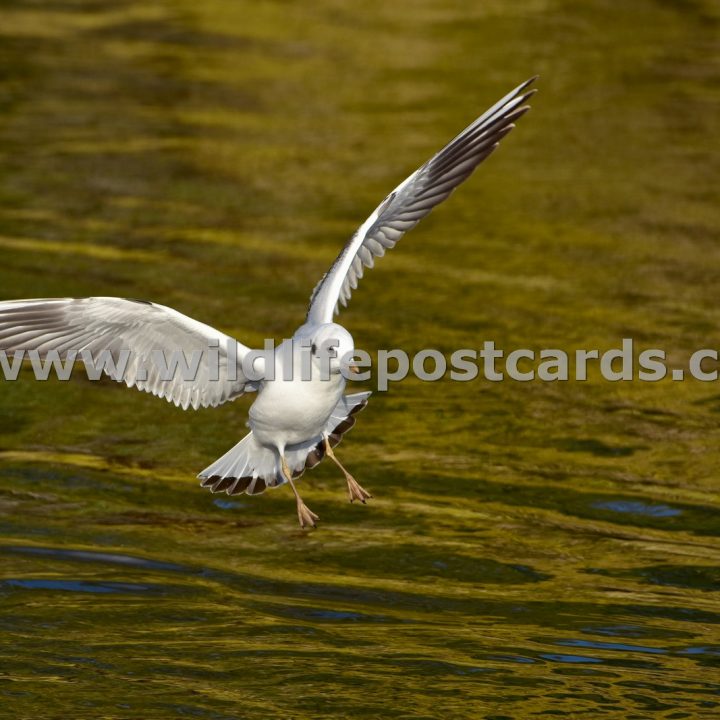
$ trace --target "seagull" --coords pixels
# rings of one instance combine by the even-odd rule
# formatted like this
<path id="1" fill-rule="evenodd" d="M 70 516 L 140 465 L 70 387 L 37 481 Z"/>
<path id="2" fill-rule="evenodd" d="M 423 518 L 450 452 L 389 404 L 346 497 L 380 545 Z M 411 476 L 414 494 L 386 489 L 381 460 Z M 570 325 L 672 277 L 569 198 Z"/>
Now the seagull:
<path id="1" fill-rule="evenodd" d="M 185 410 L 219 406 L 248 392 L 258 392 L 248 414 L 250 431 L 240 442 L 199 474 L 201 486 L 215 492 L 255 495 L 287 483 L 293 490 L 300 528 L 315 527 L 318 519 L 302 500 L 294 481 L 326 457 L 338 466 L 346 481 L 349 500 L 365 503 L 371 496 L 340 463 L 333 450 L 354 425 L 357 413 L 367 405 L 370 391 L 344 395 L 348 372 L 358 367 L 342 360 L 353 357 L 354 343 L 349 331 L 333 321 L 341 303 L 344 307 L 365 271 L 436 206 L 445 200 L 493 151 L 527 109 L 535 77 L 522 83 L 490 108 L 399 185 L 382 202 L 352 236 L 312 293 L 306 318 L 293 336 L 275 347 L 269 359 L 251 356 L 251 348 L 207 325 L 158 303 L 111 297 L 16 300 L 0 301 L 0 352 L 35 351 L 42 358 L 53 352 L 65 359 L 84 352 L 117 354 L 128 349 L 131 360 L 123 367 L 103 366 L 103 372 L 113 379 L 165 399 Z M 154 350 L 208 353 L 214 347 L 216 362 L 199 365 L 193 378 L 175 376 L 168 380 L 151 360 Z M 309 373 L 287 372 L 301 365 L 309 350 Z"/>

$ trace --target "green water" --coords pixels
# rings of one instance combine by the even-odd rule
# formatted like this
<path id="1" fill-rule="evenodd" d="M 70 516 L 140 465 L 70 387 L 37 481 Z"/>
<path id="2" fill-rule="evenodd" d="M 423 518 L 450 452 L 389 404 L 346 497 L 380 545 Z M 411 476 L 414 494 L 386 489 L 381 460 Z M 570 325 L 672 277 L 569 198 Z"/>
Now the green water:
<path id="1" fill-rule="evenodd" d="M 194 475 L 244 435 L 248 400 L 190 414 L 112 383 L 4 382 L 0 388 L 0 716 L 11 718 L 618 718 L 717 718 L 720 714 L 720 462 L 720 394 L 714 382 L 608 383 L 593 374 L 586 383 L 403 382 L 376 396 L 337 452 L 375 499 L 366 507 L 348 505 L 339 473 L 324 463 L 301 481 L 305 501 L 322 517 L 318 532 L 299 532 L 288 488 L 253 498 L 214 496 L 199 489 Z M 475 177 L 369 272 L 342 318 L 360 347 L 438 348 L 446 353 L 493 339 L 500 347 L 612 348 L 631 336 L 639 346 L 665 348 L 676 368 L 697 348 L 718 346 L 720 59 L 718 6 L 710 0 L 414 2 L 174 2 L 6 0 L 0 4 L 0 297 L 115 295 L 154 299 L 222 329 L 250 345 L 290 335 L 303 316 L 309 292 L 346 238 L 393 186 L 488 105 L 531 74 L 541 73 L 534 109 Z"/>

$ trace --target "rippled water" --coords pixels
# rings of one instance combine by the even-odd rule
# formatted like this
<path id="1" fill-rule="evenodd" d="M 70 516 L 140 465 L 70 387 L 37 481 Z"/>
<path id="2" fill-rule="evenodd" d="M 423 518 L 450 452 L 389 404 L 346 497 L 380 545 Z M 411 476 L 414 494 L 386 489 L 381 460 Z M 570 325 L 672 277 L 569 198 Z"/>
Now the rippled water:
<path id="1" fill-rule="evenodd" d="M 400 383 L 374 398 L 338 452 L 375 499 L 366 508 L 347 505 L 340 476 L 324 464 L 303 479 L 304 497 L 322 519 L 317 532 L 298 531 L 291 494 L 283 490 L 254 498 L 216 497 L 198 489 L 195 474 L 243 435 L 248 400 L 191 415 L 109 382 L 34 383 L 28 378 L 0 387 L 0 706 L 7 717 L 110 718 L 530 718 L 717 718 L 720 714 L 720 590 L 718 460 L 720 395 L 713 383 L 652 383 Z M 719 203 L 717 6 L 707 0 L 567 3 L 554 0 L 350 4 L 329 0 L 302 7 L 282 2 L 19 2 L 0 5 L 0 297 L 116 295 L 154 299 L 223 329 L 251 345 L 293 332 L 312 288 L 347 236 L 394 184 L 502 93 L 537 71 L 542 75 L 533 111 L 477 176 L 367 274 L 343 318 L 360 347 L 452 350 L 492 339 L 501 347 L 611 348 L 630 336 L 643 347 L 664 347 L 678 368 L 697 347 L 716 347 Z"/>

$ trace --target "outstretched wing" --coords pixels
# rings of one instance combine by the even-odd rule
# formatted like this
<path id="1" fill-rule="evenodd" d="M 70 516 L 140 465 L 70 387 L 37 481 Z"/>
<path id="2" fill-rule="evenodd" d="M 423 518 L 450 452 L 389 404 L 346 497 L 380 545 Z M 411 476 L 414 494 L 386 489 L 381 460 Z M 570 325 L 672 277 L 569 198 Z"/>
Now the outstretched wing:
<path id="1" fill-rule="evenodd" d="M 96 364 L 109 353 L 116 367 L 103 370 L 113 379 L 168 400 L 183 409 L 216 406 L 245 392 L 248 381 L 242 372 L 242 359 L 249 349 L 223 333 L 167 307 L 149 302 L 107 297 L 92 297 L 80 299 L 43 299 L 0 302 L 0 351 L 36 351 L 42 358 L 54 351 L 62 358 L 89 352 Z M 193 380 L 178 367 L 171 380 L 165 377 L 174 357 L 189 368 L 194 368 L 193 353 L 203 353 Z M 158 352 L 164 353 L 160 366 Z M 127 362 L 123 368 L 123 353 Z M 179 356 L 182 351 L 185 361 Z"/>
<path id="2" fill-rule="evenodd" d="M 514 127 L 513 123 L 530 108 L 523 104 L 535 91 L 524 92 L 536 78 L 532 78 L 516 88 L 477 119 L 446 146 L 396 188 L 378 207 L 353 236 L 313 292 L 307 316 L 308 323 L 331 323 L 339 302 L 346 305 L 365 268 L 373 266 L 375 257 L 380 257 L 435 207 L 450 195 L 498 145 L 501 139 Z"/>

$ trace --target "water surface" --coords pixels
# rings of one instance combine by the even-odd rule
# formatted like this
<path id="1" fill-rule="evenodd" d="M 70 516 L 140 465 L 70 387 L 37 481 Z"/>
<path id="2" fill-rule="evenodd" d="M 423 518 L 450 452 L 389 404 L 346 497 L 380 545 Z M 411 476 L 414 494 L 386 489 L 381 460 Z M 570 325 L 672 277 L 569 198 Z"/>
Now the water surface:
<path id="1" fill-rule="evenodd" d="M 366 507 L 349 506 L 339 474 L 324 464 L 301 481 L 307 503 L 322 517 L 317 533 L 297 530 L 291 494 L 284 489 L 255 498 L 215 496 L 200 490 L 193 476 L 243 435 L 249 399 L 192 415 L 109 382 L 34 383 L 28 378 L 0 387 L 0 700 L 7 717 L 110 718 L 618 718 L 716 718 L 720 713 L 720 584 L 718 464 L 720 394 L 713 383 L 501 383 L 403 382 L 376 396 L 338 452 L 375 499 Z M 499 96 L 535 72 L 542 75 L 533 111 L 475 177 L 367 274 L 342 318 L 360 347 L 452 350 L 492 339 L 501 347 L 611 348 L 630 336 L 641 346 L 665 348 L 678 368 L 696 348 L 717 346 L 720 311 L 717 301 L 719 203 L 717 6 L 711 2 L 526 0 L 522 2 L 316 3 L 69 1 L 22 1 L 0 4 L 0 290 L 2 298 L 108 294 L 152 299 L 210 323 L 252 345 L 290 334 L 302 318 L 310 291 L 350 233 L 396 183 Z"/>

